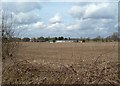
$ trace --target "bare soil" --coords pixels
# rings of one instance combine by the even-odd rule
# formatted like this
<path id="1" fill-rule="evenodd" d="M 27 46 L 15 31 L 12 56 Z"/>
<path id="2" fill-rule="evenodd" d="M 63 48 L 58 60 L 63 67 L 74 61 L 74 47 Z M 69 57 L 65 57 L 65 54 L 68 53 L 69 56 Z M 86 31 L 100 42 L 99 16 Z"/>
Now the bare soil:
<path id="1" fill-rule="evenodd" d="M 25 43 L 21 41 L 19 49 L 17 52 L 13 62 L 9 59 L 4 62 L 3 71 L 3 78 L 2 82 L 6 84 L 7 83 L 13 83 L 21 84 L 19 83 L 26 84 L 32 84 L 30 83 L 38 84 L 42 83 L 43 84 L 111 84 L 109 85 L 119 84 L 120 82 L 118 78 L 118 69 L 119 65 L 118 60 L 118 43 L 116 42 L 102 42 L 76 43 L 41 43 L 27 42 Z"/>

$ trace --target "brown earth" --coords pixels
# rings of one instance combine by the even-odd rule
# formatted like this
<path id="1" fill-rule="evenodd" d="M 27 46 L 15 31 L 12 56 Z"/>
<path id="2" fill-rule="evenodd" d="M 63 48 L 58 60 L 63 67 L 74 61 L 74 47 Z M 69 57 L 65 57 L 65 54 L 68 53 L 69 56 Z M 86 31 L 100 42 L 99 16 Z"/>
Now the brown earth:
<path id="1" fill-rule="evenodd" d="M 85 63 L 90 63 L 95 61 L 99 55 L 101 55 L 99 59 L 101 60 L 108 61 L 118 61 L 118 44 L 114 42 L 110 42 L 112 43 L 22 43 L 22 46 L 24 47 L 20 48 L 19 55 L 19 57 L 24 57 L 22 58 L 31 59 L 33 61 L 35 61 L 39 63 L 39 59 L 41 62 L 41 60 L 47 62 L 58 62 L 64 64 L 71 64 L 78 63 L 82 61 L 87 62 Z"/>
<path id="2" fill-rule="evenodd" d="M 59 84 L 85 84 L 109 84 L 114 85 L 112 84 L 117 84 L 120 82 L 117 76 L 118 75 L 117 70 L 118 70 L 117 66 L 119 65 L 118 62 L 118 43 L 114 42 L 108 42 L 100 43 L 95 42 L 85 43 L 39 43 L 29 42 L 23 43 L 24 42 L 20 43 L 19 51 L 16 53 L 17 55 L 15 62 L 18 64 L 13 64 L 11 63 L 12 66 L 6 68 L 9 73 L 8 72 L 4 72 L 3 74 L 4 78 L 2 79 L 3 83 L 36 83 Z M 11 61 L 5 61 L 7 62 L 3 64 L 7 64 Z M 13 71 L 12 68 L 13 68 L 18 71 Z"/>

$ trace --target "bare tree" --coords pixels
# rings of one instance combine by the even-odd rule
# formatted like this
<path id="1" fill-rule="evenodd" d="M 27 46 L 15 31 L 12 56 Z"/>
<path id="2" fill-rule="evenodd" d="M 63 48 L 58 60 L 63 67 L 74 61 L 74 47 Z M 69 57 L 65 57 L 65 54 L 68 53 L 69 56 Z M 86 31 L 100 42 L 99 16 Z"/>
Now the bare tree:
<path id="1" fill-rule="evenodd" d="M 15 56 L 15 52 L 18 46 L 18 44 L 14 39 L 15 35 L 15 31 L 13 21 L 13 17 L 12 13 L 9 13 L 2 11 L 2 24 L 1 22 L 2 26 L 1 24 L 2 30 L 2 54 L 3 60 L 7 58 L 9 58 Z"/>

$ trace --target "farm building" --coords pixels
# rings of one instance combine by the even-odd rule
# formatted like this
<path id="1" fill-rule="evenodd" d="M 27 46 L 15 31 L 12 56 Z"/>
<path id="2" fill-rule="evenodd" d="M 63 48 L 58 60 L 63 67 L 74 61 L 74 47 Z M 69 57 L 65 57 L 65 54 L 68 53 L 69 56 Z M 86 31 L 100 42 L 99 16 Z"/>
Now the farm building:
<path id="1" fill-rule="evenodd" d="M 73 42 L 73 40 L 56 40 L 56 43 L 60 43 L 67 42 Z"/>
<path id="2" fill-rule="evenodd" d="M 85 41 L 75 40 L 54 40 L 56 41 L 50 40 L 49 43 L 61 43 L 70 42 L 68 43 L 72 42 L 76 42 L 83 43 Z"/>
<path id="3" fill-rule="evenodd" d="M 56 43 L 68 42 L 74 42 L 71 40 L 56 40 Z"/>

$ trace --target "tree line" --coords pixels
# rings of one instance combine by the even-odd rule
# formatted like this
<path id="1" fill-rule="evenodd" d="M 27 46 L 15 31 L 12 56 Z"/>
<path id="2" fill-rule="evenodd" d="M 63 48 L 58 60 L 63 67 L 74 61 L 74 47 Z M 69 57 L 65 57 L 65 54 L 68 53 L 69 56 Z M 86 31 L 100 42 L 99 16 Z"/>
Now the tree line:
<path id="1" fill-rule="evenodd" d="M 80 41 L 84 41 L 85 43 L 85 41 L 90 42 L 88 41 L 101 42 L 107 42 L 118 41 L 120 38 L 118 37 L 118 33 L 117 32 L 113 33 L 113 34 L 109 36 L 104 38 L 100 36 L 98 36 L 94 38 L 88 38 L 90 37 L 86 38 L 81 38 L 83 37 L 77 38 L 72 38 L 68 37 L 68 38 L 62 36 L 58 37 L 43 37 L 43 36 L 36 38 L 35 37 L 31 38 L 28 37 L 20 38 L 15 37 L 10 40 L 13 40 L 19 42 L 31 42 L 29 41 L 34 42 L 47 42 L 51 41 L 55 42 L 57 40 L 75 40 L 76 42 Z M 7 38 L 2 38 L 5 39 Z"/>

